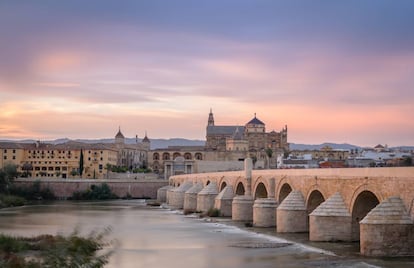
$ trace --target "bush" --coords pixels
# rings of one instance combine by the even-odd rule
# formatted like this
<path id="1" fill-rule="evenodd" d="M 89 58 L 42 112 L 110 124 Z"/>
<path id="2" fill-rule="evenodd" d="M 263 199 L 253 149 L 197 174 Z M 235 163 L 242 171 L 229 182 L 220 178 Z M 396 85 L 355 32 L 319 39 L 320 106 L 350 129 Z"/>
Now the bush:
<path id="1" fill-rule="evenodd" d="M 22 197 L 28 200 L 55 200 L 56 198 L 54 194 L 51 190 L 50 188 L 41 188 L 39 179 L 38 181 L 37 179 L 31 186 L 27 187 L 17 187 L 16 185 L 12 185 L 9 190 L 11 194 L 17 195 Z"/>
<path id="2" fill-rule="evenodd" d="M 220 215 L 220 210 L 216 208 L 212 208 L 208 210 L 207 215 L 210 217 L 219 217 Z"/>
<path id="3" fill-rule="evenodd" d="M 101 200 L 116 199 L 119 197 L 112 193 L 112 192 L 109 186 L 105 183 L 104 183 L 100 185 L 91 185 L 90 189 L 89 189 L 85 191 L 77 191 L 73 193 L 71 198 L 69 199 L 76 200 Z"/>
<path id="4" fill-rule="evenodd" d="M 112 253 L 111 250 L 103 254 L 101 250 L 105 247 L 110 246 L 112 242 L 106 242 L 104 238 L 109 232 L 109 229 L 105 229 L 102 233 L 92 233 L 86 237 L 81 237 L 76 230 L 67 237 L 59 235 L 55 236 L 49 235 L 41 235 L 33 238 L 17 237 L 12 237 L 4 234 L 0 234 L 0 266 L 5 268 L 18 267 L 30 267 L 34 268 L 41 267 L 94 267 L 99 268 L 108 263 L 109 258 Z M 25 259 L 25 255 L 31 256 Z"/>
<path id="5" fill-rule="evenodd" d="M 26 201 L 24 198 L 18 196 L 10 195 L 0 195 L 0 208 L 8 207 L 21 206 L 25 205 Z"/>

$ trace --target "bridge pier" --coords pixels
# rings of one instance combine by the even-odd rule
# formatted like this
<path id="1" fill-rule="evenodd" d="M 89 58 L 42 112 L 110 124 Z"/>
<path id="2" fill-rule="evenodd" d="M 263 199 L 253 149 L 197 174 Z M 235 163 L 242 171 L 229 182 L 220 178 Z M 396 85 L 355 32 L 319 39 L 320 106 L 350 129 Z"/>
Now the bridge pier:
<path id="1" fill-rule="evenodd" d="M 219 210 L 220 210 L 220 215 L 224 217 L 231 217 L 232 215 L 232 203 L 234 196 L 234 194 L 232 186 L 228 185 L 217 195 L 215 199 L 215 203 L 214 207 Z"/>
<path id="2" fill-rule="evenodd" d="M 214 208 L 215 199 L 218 194 L 218 187 L 216 183 L 214 182 L 210 182 L 207 186 L 202 189 L 197 195 L 197 211 L 207 212 L 212 208 Z"/>
<path id="3" fill-rule="evenodd" d="M 256 199 L 253 206 L 253 226 L 258 227 L 276 227 L 276 211 L 278 203 L 275 199 L 275 178 L 270 178 L 269 181 L 269 198 L 264 198 Z"/>
<path id="4" fill-rule="evenodd" d="M 178 187 L 171 190 L 169 196 L 169 202 L 168 204 L 178 209 L 182 209 L 183 208 L 184 200 L 184 195 L 187 190 L 191 188 L 193 184 L 192 183 L 191 181 L 186 181 Z"/>
<path id="5" fill-rule="evenodd" d="M 254 200 L 251 193 L 251 183 L 252 175 L 253 163 L 251 158 L 246 158 L 244 161 L 244 166 L 246 182 L 246 189 L 245 194 L 241 196 L 237 196 L 233 199 L 232 206 L 232 220 L 237 221 L 242 221 L 253 222 L 253 208 Z"/>
<path id="6" fill-rule="evenodd" d="M 244 196 L 237 196 L 233 199 L 232 206 L 232 220 L 237 221 L 241 221 L 252 222 L 253 220 L 253 207 L 254 201 L 252 197 L 253 196 L 242 195 Z"/>
<path id="7" fill-rule="evenodd" d="M 173 186 L 168 185 L 163 187 L 162 187 L 157 190 L 157 201 L 160 203 L 166 203 L 167 201 L 167 191 L 173 188 Z"/>
<path id="8" fill-rule="evenodd" d="M 309 216 L 309 241 L 352 241 L 351 233 L 352 227 L 352 218 L 339 192 L 337 192 L 316 208 Z"/>
<path id="9" fill-rule="evenodd" d="M 360 223 L 360 251 L 362 255 L 371 256 L 414 256 L 414 226 L 413 221 L 407 211 L 400 197 L 390 197 L 382 202 L 369 212 L 365 218 Z"/>
<path id="10" fill-rule="evenodd" d="M 183 208 L 184 212 L 192 213 L 196 211 L 197 209 L 197 194 L 203 189 L 203 185 L 201 182 L 197 182 L 199 183 L 194 184 L 191 188 L 186 191 L 184 195 L 184 201 Z"/>
<path id="11" fill-rule="evenodd" d="M 276 209 L 278 204 L 276 200 L 272 198 L 265 198 L 261 199 L 257 199 L 254 201 L 253 210 L 253 226 L 258 227 L 275 227 L 276 225 Z"/>
<path id="12" fill-rule="evenodd" d="M 299 191 L 292 191 L 282 202 L 277 209 L 277 217 L 276 215 L 277 223 L 277 231 L 282 233 L 287 232 L 308 232 L 308 217 L 304 199 L 302 193 Z"/>

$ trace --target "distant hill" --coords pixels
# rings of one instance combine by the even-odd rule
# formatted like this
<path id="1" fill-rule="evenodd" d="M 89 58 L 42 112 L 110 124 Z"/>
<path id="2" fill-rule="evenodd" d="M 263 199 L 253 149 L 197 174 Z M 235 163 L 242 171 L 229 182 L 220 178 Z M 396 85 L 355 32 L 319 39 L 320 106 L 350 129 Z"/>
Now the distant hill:
<path id="1" fill-rule="evenodd" d="M 200 140 L 192 140 L 180 138 L 172 138 L 170 139 L 150 139 L 151 143 L 151 149 L 155 149 L 166 148 L 169 146 L 204 146 L 206 141 Z M 106 139 L 77 139 L 73 141 L 88 143 L 113 143 L 115 139 L 111 138 Z M 42 140 L 43 143 L 58 144 L 65 143 L 71 140 L 67 138 L 62 138 L 54 140 Z M 37 140 L 26 139 L 28 140 L 0 140 L 0 142 L 9 142 L 30 143 L 35 143 Z M 131 144 L 137 143 L 135 138 L 126 138 L 124 143 Z M 142 139 L 138 139 L 138 143 L 142 141 Z"/>
<path id="2" fill-rule="evenodd" d="M 293 150 L 319 150 L 324 147 L 328 146 L 334 149 L 347 150 L 355 149 L 356 148 L 361 149 L 362 147 L 350 144 L 344 143 L 340 144 L 334 143 L 325 143 L 312 145 L 306 144 L 301 144 L 289 143 L 290 149 Z"/>
<path id="3" fill-rule="evenodd" d="M 171 138 L 169 139 L 150 139 L 151 143 L 151 149 L 159 149 L 166 148 L 170 146 L 205 146 L 205 140 L 193 140 L 181 138 Z M 318 150 L 326 146 L 336 149 L 349 150 L 358 148 L 356 149 L 361 150 L 363 147 L 346 143 L 339 144 L 335 143 L 330 143 L 326 142 L 321 144 L 304 144 L 290 143 L 290 150 Z M 113 138 L 108 138 L 106 139 L 76 139 L 76 141 L 87 143 L 111 143 L 115 142 Z M 41 141 L 47 143 L 56 144 L 65 143 L 71 140 L 67 138 L 60 138 L 60 139 L 45 141 Z M 392 149 L 406 151 L 414 150 L 414 146 L 397 146 L 389 148 Z M 11 142 L 30 143 L 34 143 L 35 140 L 28 140 L 20 140 L 16 141 L 10 140 L 0 140 L 0 142 Z M 134 144 L 137 140 L 134 138 L 126 138 L 125 140 L 127 144 Z M 142 141 L 142 139 L 138 139 L 138 143 Z"/>

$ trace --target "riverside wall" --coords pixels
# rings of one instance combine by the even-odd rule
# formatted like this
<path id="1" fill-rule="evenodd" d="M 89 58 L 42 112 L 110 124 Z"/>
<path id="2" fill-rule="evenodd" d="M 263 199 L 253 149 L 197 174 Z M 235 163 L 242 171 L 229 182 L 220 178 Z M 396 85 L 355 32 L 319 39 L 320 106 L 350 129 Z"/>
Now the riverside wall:
<path id="1" fill-rule="evenodd" d="M 98 185 L 105 183 L 108 185 L 113 193 L 120 197 L 129 196 L 133 198 L 144 198 L 157 199 L 157 190 L 162 187 L 168 185 L 168 181 L 162 180 L 132 180 L 124 179 L 112 180 L 100 179 L 98 180 L 82 179 L 18 179 L 14 182 L 16 186 L 27 187 L 31 186 L 35 181 L 40 181 L 40 187 L 43 188 L 49 187 L 58 199 L 68 199 L 75 191 L 84 191 L 88 189 L 93 185 Z"/>

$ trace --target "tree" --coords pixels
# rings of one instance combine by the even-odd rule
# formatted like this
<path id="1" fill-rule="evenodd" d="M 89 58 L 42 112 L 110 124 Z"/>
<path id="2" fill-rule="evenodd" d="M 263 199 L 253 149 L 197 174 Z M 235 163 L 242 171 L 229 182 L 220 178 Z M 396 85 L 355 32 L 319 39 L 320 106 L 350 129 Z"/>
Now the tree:
<path id="1" fill-rule="evenodd" d="M 13 164 L 6 164 L 0 171 L 0 192 L 8 192 L 8 189 L 11 184 L 16 177 L 17 179 L 18 174 L 17 170 L 17 166 Z"/>
<path id="2" fill-rule="evenodd" d="M 83 151 L 81 148 L 79 163 L 79 175 L 82 177 L 83 172 L 84 168 L 84 160 Z"/>
<path id="3" fill-rule="evenodd" d="M 29 177 L 31 176 L 31 172 L 33 169 L 33 167 L 31 163 L 27 162 L 26 162 L 22 165 L 21 169 L 25 172 L 23 172 L 22 177 Z"/>
<path id="4" fill-rule="evenodd" d="M 268 158 L 267 161 L 268 159 L 267 163 L 267 167 L 269 170 L 270 166 L 270 159 L 271 159 L 273 154 L 273 150 L 271 148 L 267 148 L 265 151 Z"/>
<path id="5" fill-rule="evenodd" d="M 255 165 L 257 161 L 257 157 L 256 156 L 252 156 L 251 159 L 252 159 L 253 169 L 255 168 Z"/>

